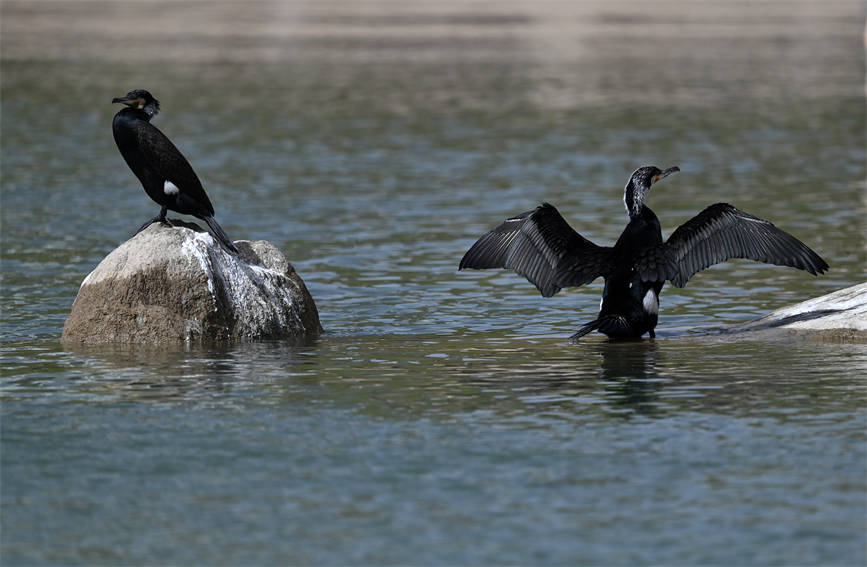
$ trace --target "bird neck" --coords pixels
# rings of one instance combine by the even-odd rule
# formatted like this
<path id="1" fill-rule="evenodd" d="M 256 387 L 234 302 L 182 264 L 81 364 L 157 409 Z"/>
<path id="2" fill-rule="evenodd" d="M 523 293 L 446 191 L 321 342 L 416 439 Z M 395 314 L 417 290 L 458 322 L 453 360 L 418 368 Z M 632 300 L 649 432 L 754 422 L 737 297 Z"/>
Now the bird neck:
<path id="1" fill-rule="evenodd" d="M 117 113 L 117 116 L 121 116 L 125 118 L 131 119 L 142 120 L 149 122 L 153 116 L 153 112 L 148 113 L 147 108 L 143 109 L 128 107 L 121 110 Z"/>
<path id="2" fill-rule="evenodd" d="M 625 188 L 624 199 L 624 204 L 628 213 L 630 218 L 636 218 L 640 216 L 645 206 L 645 201 L 650 187 L 636 186 L 631 179 Z"/>

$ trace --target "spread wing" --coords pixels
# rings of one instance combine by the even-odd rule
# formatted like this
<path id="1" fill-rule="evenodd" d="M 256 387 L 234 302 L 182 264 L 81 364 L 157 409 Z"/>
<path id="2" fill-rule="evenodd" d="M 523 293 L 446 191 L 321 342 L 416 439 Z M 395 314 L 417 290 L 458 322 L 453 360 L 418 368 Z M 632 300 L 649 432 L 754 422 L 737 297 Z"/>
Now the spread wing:
<path id="1" fill-rule="evenodd" d="M 165 180 L 169 181 L 179 188 L 181 192 L 178 198 L 188 198 L 200 205 L 204 205 L 210 215 L 214 216 L 214 209 L 204 190 L 202 184 L 187 160 L 168 138 L 157 128 L 148 122 L 138 121 L 136 128 L 136 134 L 139 148 L 149 167 Z"/>
<path id="2" fill-rule="evenodd" d="M 829 266 L 822 258 L 798 239 L 767 221 L 740 210 L 726 203 L 718 203 L 708 207 L 675 230 L 664 244 L 648 251 L 639 261 L 638 268 L 642 278 L 648 281 L 662 281 L 669 279 L 676 287 L 684 287 L 689 279 L 698 271 L 732 258 L 743 258 L 776 265 L 795 267 L 815 275 L 823 273 Z"/>
<path id="3" fill-rule="evenodd" d="M 611 260 L 611 248 L 598 246 L 584 238 L 568 225 L 554 206 L 545 203 L 533 210 L 508 219 L 482 237 L 469 249 L 460 262 L 459 269 L 509 268 L 526 278 L 537 287 L 543 296 L 549 297 L 557 293 L 562 287 L 580 286 L 608 273 Z"/>

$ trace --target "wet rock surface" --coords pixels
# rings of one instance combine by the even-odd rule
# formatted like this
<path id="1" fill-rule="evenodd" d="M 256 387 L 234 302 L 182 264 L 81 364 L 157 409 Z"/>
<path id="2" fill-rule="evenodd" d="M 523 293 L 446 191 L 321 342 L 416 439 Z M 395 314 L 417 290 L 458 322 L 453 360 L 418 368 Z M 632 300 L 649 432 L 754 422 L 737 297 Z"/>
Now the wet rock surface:
<path id="1" fill-rule="evenodd" d="M 775 310 L 756 320 L 747 323 L 735 325 L 725 328 L 724 332 L 735 333 L 740 332 L 781 330 L 795 332 L 833 340 L 850 340 L 860 342 L 867 342 L 867 281 L 835 292 Z"/>
<path id="2" fill-rule="evenodd" d="M 173 220 L 173 226 L 155 223 L 114 250 L 84 279 L 63 329 L 62 341 L 72 343 L 137 343 L 218 342 L 293 338 L 297 339 L 316 338 L 322 331 L 315 303 L 293 266 L 274 245 L 266 241 L 235 241 L 240 254 L 235 257 L 221 248 L 211 236 L 197 225 Z"/>

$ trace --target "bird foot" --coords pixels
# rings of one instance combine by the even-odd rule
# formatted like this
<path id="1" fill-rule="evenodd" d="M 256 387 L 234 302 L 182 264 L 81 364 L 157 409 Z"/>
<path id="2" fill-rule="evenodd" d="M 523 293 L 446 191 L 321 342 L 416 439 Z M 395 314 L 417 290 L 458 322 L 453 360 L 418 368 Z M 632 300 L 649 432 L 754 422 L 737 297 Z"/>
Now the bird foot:
<path id="1" fill-rule="evenodd" d="M 169 220 L 166 217 L 158 215 L 145 223 L 135 232 L 133 236 L 134 236 L 141 232 L 152 224 L 156 222 L 164 223 L 171 227 L 173 226 Z"/>

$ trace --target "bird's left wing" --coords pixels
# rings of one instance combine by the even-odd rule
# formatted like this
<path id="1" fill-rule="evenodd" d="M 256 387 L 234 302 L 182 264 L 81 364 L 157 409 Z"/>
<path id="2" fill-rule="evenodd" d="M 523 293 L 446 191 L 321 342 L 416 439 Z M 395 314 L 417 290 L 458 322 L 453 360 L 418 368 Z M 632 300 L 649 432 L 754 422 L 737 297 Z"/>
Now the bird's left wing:
<path id="1" fill-rule="evenodd" d="M 140 121 L 137 127 L 136 133 L 141 151 L 149 166 L 161 176 L 181 189 L 185 197 L 204 206 L 206 212 L 213 216 L 214 212 L 213 207 L 198 177 L 188 161 L 165 134 L 148 122 Z"/>
<path id="2" fill-rule="evenodd" d="M 469 249 L 460 262 L 459 269 L 509 268 L 526 278 L 537 287 L 543 296 L 550 297 L 564 287 L 579 286 L 590 282 L 608 272 L 611 248 L 597 246 L 577 233 L 551 204 L 545 203 L 535 209 L 510 218 L 483 236 Z"/>
<path id="3" fill-rule="evenodd" d="M 793 267 L 807 271 L 814 275 L 822 273 L 830 267 L 822 258 L 798 239 L 767 221 L 740 210 L 726 203 L 718 203 L 708 207 L 675 230 L 664 244 L 649 250 L 638 262 L 637 266 L 642 278 L 647 281 L 659 281 L 670 280 L 676 287 L 684 287 L 693 274 L 708 267 L 732 258 L 743 258 L 771 264 Z"/>

